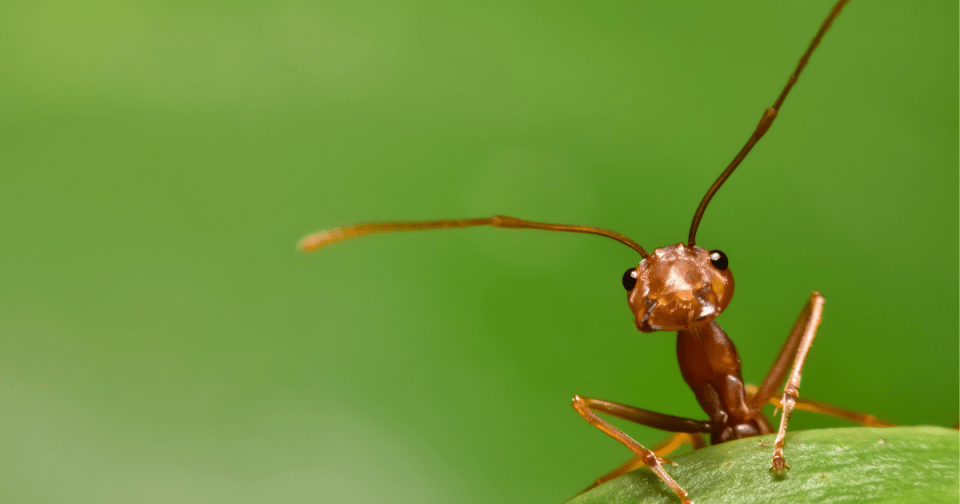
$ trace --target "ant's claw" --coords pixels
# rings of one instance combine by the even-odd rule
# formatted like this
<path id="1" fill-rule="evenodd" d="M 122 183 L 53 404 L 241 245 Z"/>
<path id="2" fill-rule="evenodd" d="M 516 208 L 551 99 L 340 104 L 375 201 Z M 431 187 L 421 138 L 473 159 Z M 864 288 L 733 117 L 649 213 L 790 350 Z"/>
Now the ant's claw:
<path id="1" fill-rule="evenodd" d="M 787 465 L 783 457 L 779 456 L 774 456 L 771 465 L 770 472 L 774 472 L 778 475 L 782 475 L 785 469 L 788 470 L 791 468 Z"/>

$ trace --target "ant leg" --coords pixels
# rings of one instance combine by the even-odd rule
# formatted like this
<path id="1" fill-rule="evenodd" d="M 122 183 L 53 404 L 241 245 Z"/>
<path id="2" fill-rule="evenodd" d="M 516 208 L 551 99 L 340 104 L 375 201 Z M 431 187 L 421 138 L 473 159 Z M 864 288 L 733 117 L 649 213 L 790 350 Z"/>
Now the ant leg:
<path id="1" fill-rule="evenodd" d="M 696 449 L 704 448 L 706 444 L 703 439 L 699 434 L 684 433 L 677 433 L 650 449 L 659 457 L 664 457 L 684 444 L 689 443 Z M 623 464 L 600 478 L 579 493 L 583 493 L 618 477 L 633 471 L 645 465 L 641 456 L 635 456 Z"/>
<path id="2" fill-rule="evenodd" d="M 709 423 L 645 410 L 611 402 L 578 396 L 573 397 L 573 407 L 584 419 L 633 451 L 643 463 L 650 467 L 655 474 L 677 494 L 683 504 L 692 504 L 685 491 L 675 482 L 663 468 L 661 463 L 672 463 L 660 457 L 653 451 L 646 448 L 606 421 L 600 418 L 594 411 L 605 413 L 620 418 L 652 427 L 670 431 L 688 433 L 709 432 Z"/>
<path id="3" fill-rule="evenodd" d="M 811 296 L 797 320 L 763 382 L 753 395 L 748 398 L 748 404 L 756 408 L 761 407 L 774 399 L 778 388 L 788 375 L 791 357 L 797 357 L 797 350 L 806 328 L 810 320 L 810 311 L 812 305 L 817 299 L 822 306 L 823 298 L 819 293 L 813 292 Z M 815 324 L 820 324 L 818 318 Z"/>
<path id="4" fill-rule="evenodd" d="M 758 388 L 748 391 L 748 404 L 758 408 L 768 402 L 784 409 L 778 434 L 771 469 L 779 473 L 785 468 L 789 468 L 783 460 L 782 448 L 786 425 L 793 409 L 799 409 L 846 419 L 868 426 L 888 427 L 897 425 L 868 414 L 859 413 L 815 401 L 799 398 L 797 394 L 803 364 L 819 323 L 824 299 L 819 293 L 814 292 L 796 322 L 762 385 Z M 774 395 L 777 387 L 786 377 L 791 355 L 795 358 L 793 371 L 790 381 L 784 389 L 784 395 L 782 399 Z"/>
<path id="5" fill-rule="evenodd" d="M 797 397 L 796 402 L 795 409 L 807 411 L 844 419 L 870 427 L 895 427 L 897 424 L 877 418 L 873 415 L 851 411 L 824 403 Z M 779 409 L 781 406 L 781 400 L 777 397 L 772 397 L 769 402 L 774 405 Z"/>
<path id="6" fill-rule="evenodd" d="M 782 475 L 783 470 L 789 468 L 783 457 L 783 448 L 786 429 L 791 414 L 797 403 L 799 385 L 803 366 L 822 316 L 824 298 L 819 293 L 814 292 L 805 306 L 774 365 L 754 399 L 767 401 L 763 394 L 769 394 L 768 388 L 775 385 L 783 376 L 784 357 L 795 351 L 794 363 L 784 390 L 783 397 L 781 401 L 782 411 L 780 427 L 774 445 L 774 452 L 772 457 L 770 470 Z"/>

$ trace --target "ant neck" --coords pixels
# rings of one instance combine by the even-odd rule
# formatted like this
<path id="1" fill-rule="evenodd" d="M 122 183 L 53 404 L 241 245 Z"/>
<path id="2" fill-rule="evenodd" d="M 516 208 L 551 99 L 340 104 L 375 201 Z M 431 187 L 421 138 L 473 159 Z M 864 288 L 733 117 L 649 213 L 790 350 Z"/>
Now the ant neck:
<path id="1" fill-rule="evenodd" d="M 772 432 L 772 427 L 759 410 L 747 404 L 739 355 L 733 343 L 715 321 L 678 332 L 677 354 L 682 376 L 695 395 L 699 404 L 709 416 L 712 427 L 711 440 L 714 443 Z"/>

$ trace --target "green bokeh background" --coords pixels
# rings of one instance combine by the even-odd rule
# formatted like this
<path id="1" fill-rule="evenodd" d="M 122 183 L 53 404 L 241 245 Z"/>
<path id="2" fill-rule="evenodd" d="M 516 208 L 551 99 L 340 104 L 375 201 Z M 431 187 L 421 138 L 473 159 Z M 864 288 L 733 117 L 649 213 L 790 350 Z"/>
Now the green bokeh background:
<path id="1" fill-rule="evenodd" d="M 634 329 L 619 277 L 639 258 L 626 247 L 597 237 L 484 229 L 371 237 L 305 256 L 293 249 L 302 234 L 357 221 L 481 216 L 500 213 L 529 219 L 595 225 L 623 232 L 650 249 L 682 241 L 701 194 L 741 145 L 773 99 L 831 5 L 831 0 L 715 2 L 488 2 L 468 4 L 430 1 L 130 2 L 13 1 L 0 4 L 0 366 L 0 501 L 32 503 L 303 502 L 559 502 L 628 457 L 626 450 L 583 422 L 568 405 L 575 392 L 697 418 L 698 406 L 678 375 L 672 334 L 642 335 Z M 738 293 L 720 322 L 740 347 L 746 379 L 760 381 L 811 290 L 827 296 L 825 319 L 804 374 L 801 394 L 906 424 L 952 425 L 958 421 L 958 4 L 942 2 L 853 1 L 829 33 L 770 132 L 712 203 L 701 228 L 698 244 L 728 253 Z M 799 429 L 845 424 L 798 412 L 792 426 Z M 664 434 L 631 426 L 640 442 L 655 443 Z"/>

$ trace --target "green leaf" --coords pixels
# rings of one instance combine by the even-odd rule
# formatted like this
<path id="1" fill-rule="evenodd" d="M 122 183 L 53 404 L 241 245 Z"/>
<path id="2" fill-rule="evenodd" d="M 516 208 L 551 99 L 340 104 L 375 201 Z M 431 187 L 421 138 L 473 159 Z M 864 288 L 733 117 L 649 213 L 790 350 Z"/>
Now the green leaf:
<path id="1" fill-rule="evenodd" d="M 665 467 L 671 475 L 685 490 L 696 504 L 731 503 L 745 504 L 826 503 L 957 503 L 960 499 L 960 439 L 957 430 L 938 427 L 920 427 L 823 429 L 788 433 L 785 446 L 785 458 L 792 469 L 779 477 L 768 472 L 773 446 L 774 435 L 739 440 L 709 447 L 672 458 L 678 465 Z M 678 503 L 680 499 L 647 468 L 642 468 L 571 499 L 567 504 L 610 503 L 622 504 Z"/>

